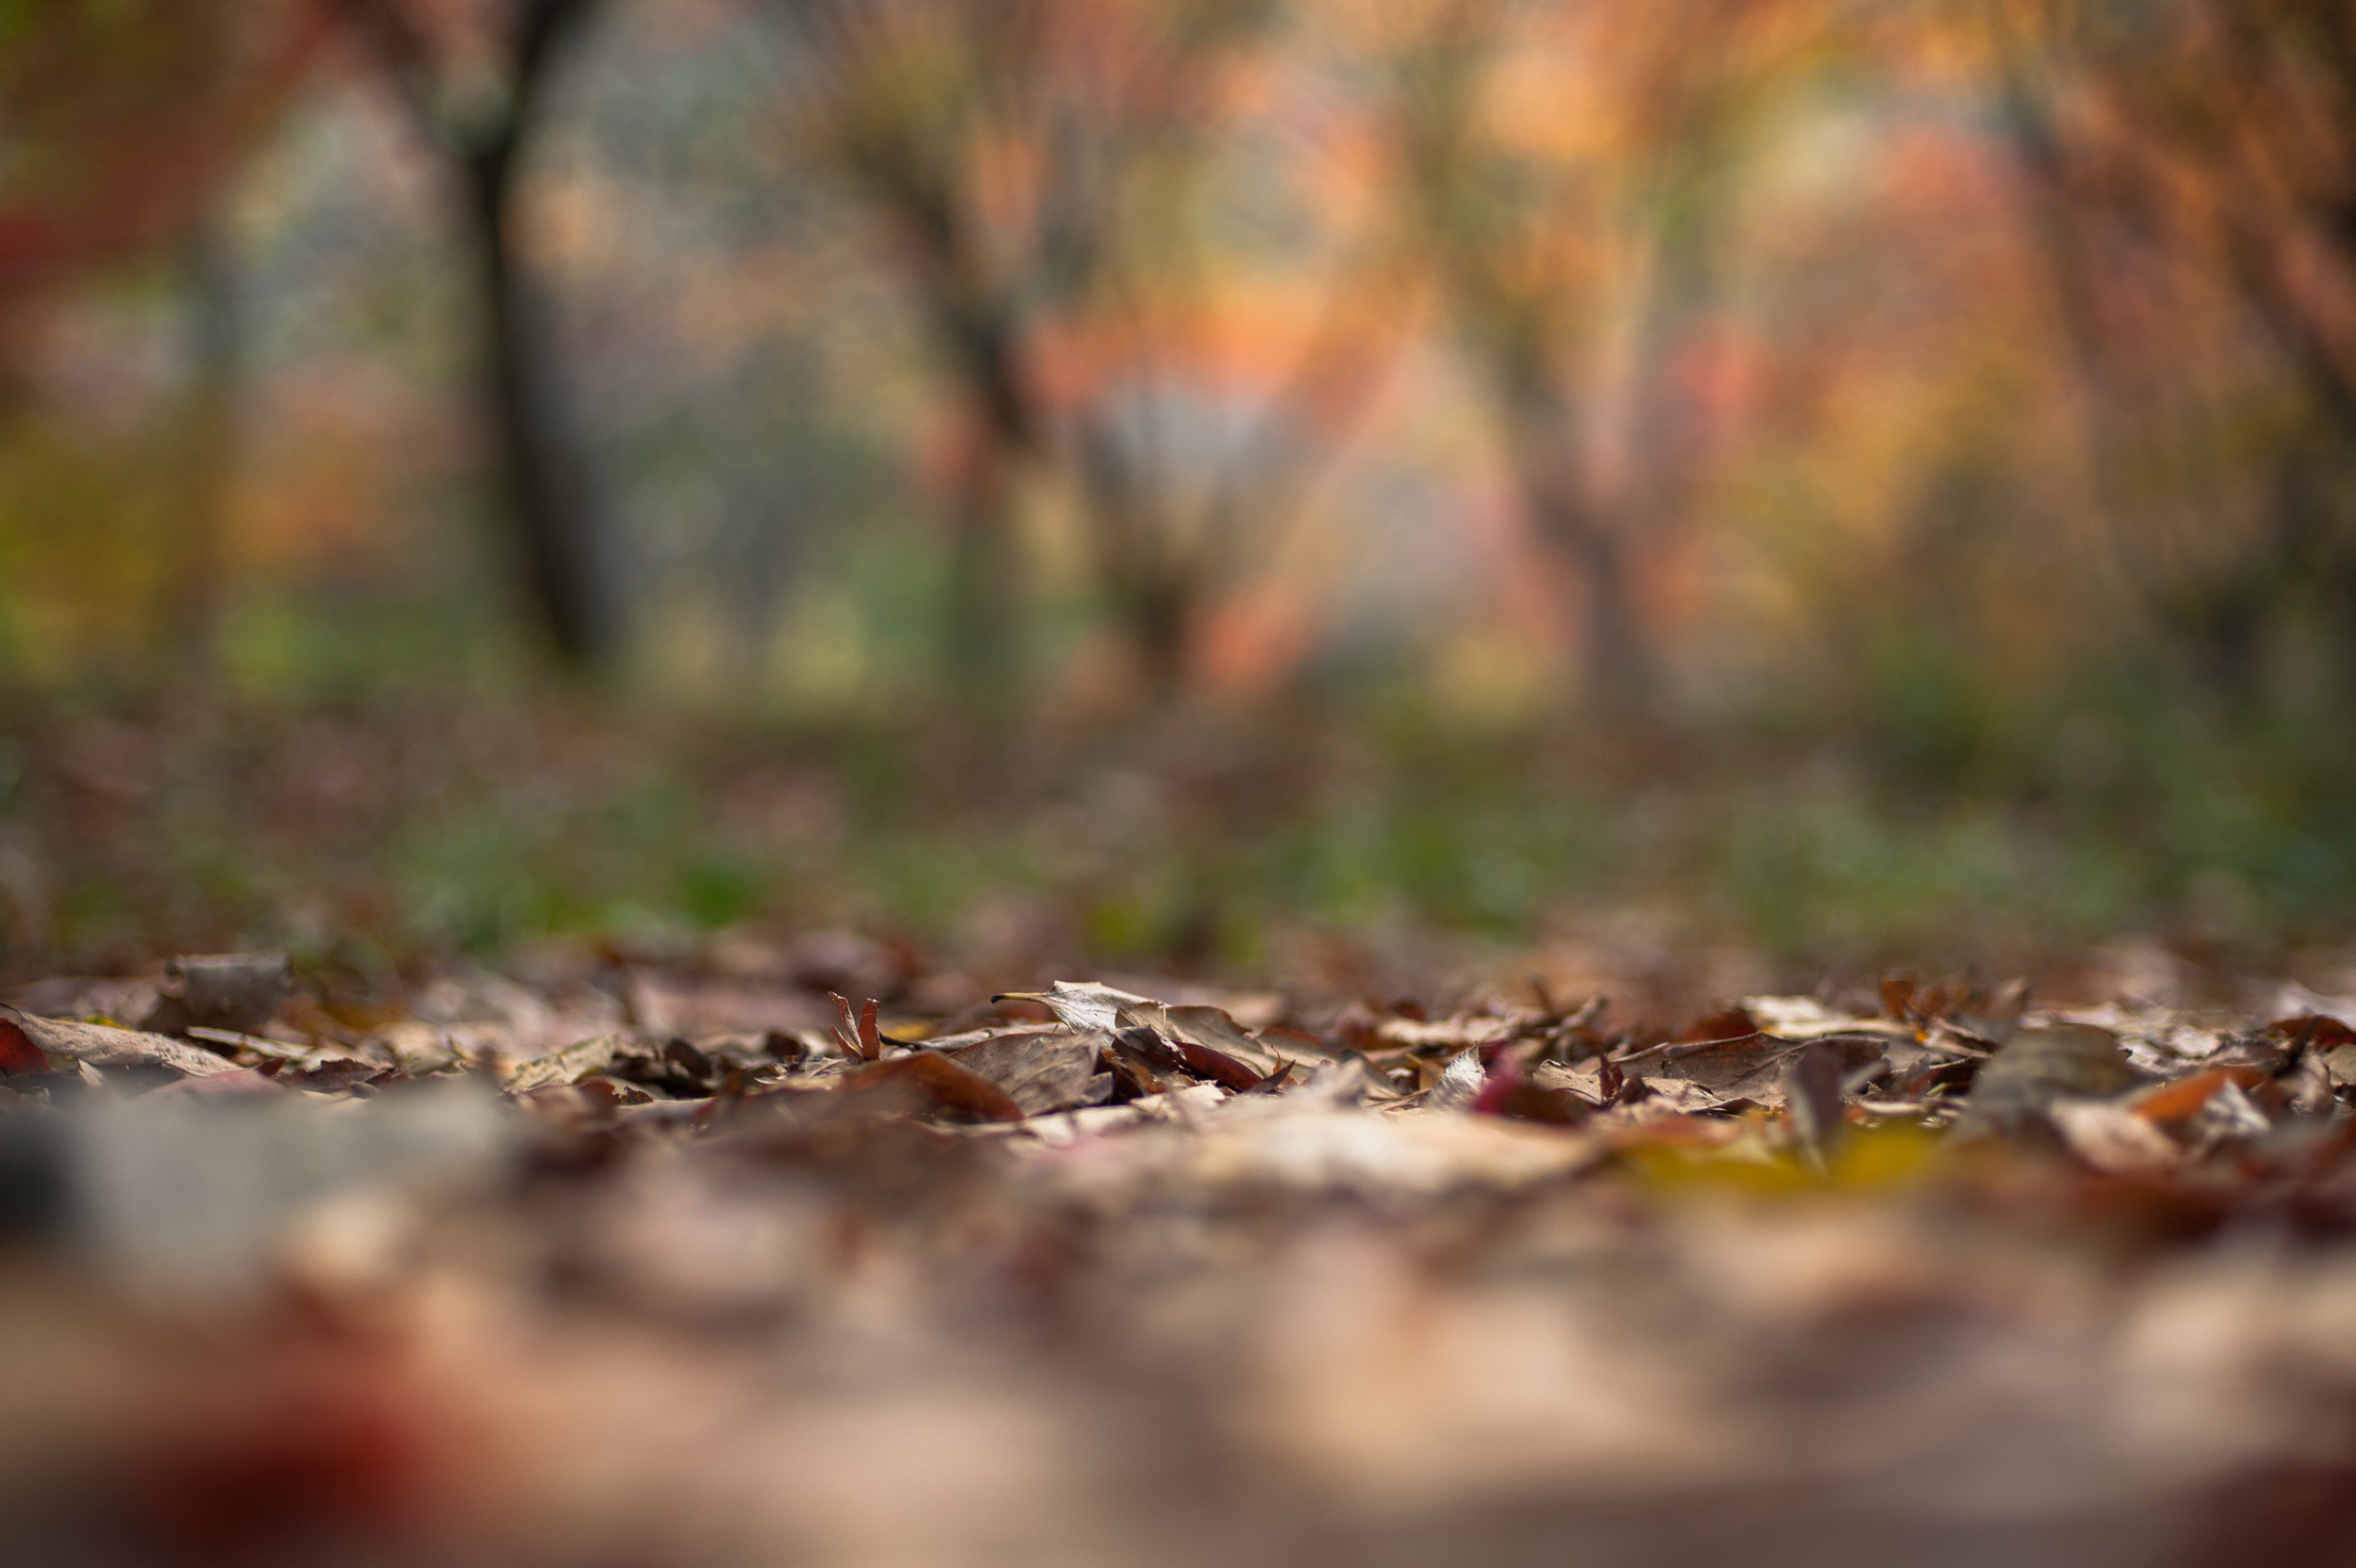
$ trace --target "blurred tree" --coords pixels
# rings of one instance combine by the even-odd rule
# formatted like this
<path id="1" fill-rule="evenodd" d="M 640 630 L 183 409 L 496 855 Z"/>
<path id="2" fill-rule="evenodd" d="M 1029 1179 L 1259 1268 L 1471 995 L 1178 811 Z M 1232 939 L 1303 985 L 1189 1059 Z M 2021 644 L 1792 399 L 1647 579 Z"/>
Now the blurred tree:
<path id="1" fill-rule="evenodd" d="M 0 400 L 22 389 L 24 338 L 40 306 L 79 280 L 179 244 L 190 321 L 186 400 L 173 417 L 171 495 L 139 579 L 155 584 L 152 618 L 178 663 L 202 661 L 209 647 L 237 432 L 240 348 L 229 237 L 215 210 L 224 188 L 278 119 L 304 77 L 321 33 L 320 19 L 306 0 L 124 0 L 113 5 L 0 5 Z M 100 592 L 122 594 L 127 585 L 118 579 Z"/>
<path id="2" fill-rule="evenodd" d="M 319 33 L 305 0 L 127 0 L 106 5 L 18 2 L 0 6 L 0 334 L 22 329 L 27 307 L 47 291 L 150 251 L 193 227 L 259 138 L 273 125 L 309 61 Z"/>
<path id="3" fill-rule="evenodd" d="M 1997 5 L 1999 98 L 2056 302 L 2086 385 L 2096 461 L 2122 557 L 2163 621 L 2187 646 L 2231 709 L 2253 711 L 2274 634 L 2304 612 L 2337 644 L 2343 680 L 2356 692 L 2356 7 L 2340 0 L 2166 0 L 2127 8 L 2062 0 Z"/>
<path id="4" fill-rule="evenodd" d="M 1146 692 L 1160 700 L 1179 690 L 1206 604 L 1267 555 L 1324 458 L 1375 384 L 1400 321 L 1396 270 L 1357 255 L 1338 271 L 1320 320 L 1252 346 L 1261 362 L 1247 375 L 1203 359 L 1235 272 L 1215 263 L 1204 242 L 1203 186 L 1233 114 L 1237 85 L 1276 15 L 1268 0 L 781 0 L 800 29 L 817 143 L 889 218 L 941 363 L 965 406 L 953 485 L 954 556 L 945 652 L 955 684 L 985 710 L 1003 708 L 1016 676 L 1017 506 L 1024 481 L 1059 477 L 1079 499 L 1097 588 L 1126 638 Z"/>
<path id="5" fill-rule="evenodd" d="M 1448 295 L 1464 347 L 1497 413 L 1505 457 L 1538 545 L 1577 586 L 1582 608 L 1581 673 L 1591 705 L 1607 721 L 1628 723 L 1653 712 L 1661 678 L 1657 634 L 1642 606 L 1641 578 L 1674 545 L 1706 476 L 1714 434 L 1700 380 L 1714 304 L 1717 248 L 1749 132 L 1831 8 L 1757 0 L 1687 0 L 1645 6 L 1436 0 L 1420 13 L 1397 58 L 1397 118 L 1405 185 L 1430 260 Z"/>
<path id="6" fill-rule="evenodd" d="M 347 23 L 366 41 L 444 163 L 457 193 L 460 230 L 481 294 L 483 338 L 479 371 L 500 493 L 523 587 L 555 656 L 567 668 L 587 674 L 612 662 L 619 652 L 621 604 L 608 566 L 586 466 L 567 432 L 549 360 L 545 321 L 517 249 L 517 182 L 542 118 L 553 70 L 563 47 L 595 14 L 600 0 L 331 0 Z"/>

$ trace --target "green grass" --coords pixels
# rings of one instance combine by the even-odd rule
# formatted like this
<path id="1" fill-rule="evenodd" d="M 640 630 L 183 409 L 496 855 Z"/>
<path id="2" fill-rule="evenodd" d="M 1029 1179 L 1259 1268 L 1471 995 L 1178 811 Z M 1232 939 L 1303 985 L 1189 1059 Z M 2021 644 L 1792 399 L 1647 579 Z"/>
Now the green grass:
<path id="1" fill-rule="evenodd" d="M 1022 783 L 982 788 L 920 724 L 752 724 L 509 695 L 230 708 L 201 724 L 107 723 L 146 737 L 155 786 L 106 796 L 64 766 L 87 710 L 44 709 L 0 747 L 0 882 L 11 974 L 120 966 L 175 950 L 270 940 L 324 954 L 351 941 L 396 957 L 464 952 L 493 960 L 519 941 L 558 935 L 680 943 L 747 920 L 856 926 L 956 949 L 989 909 L 1044 910 L 1049 943 L 1072 961 L 1265 972 L 1287 930 L 1433 932 L 1505 948 L 1532 940 L 1562 917 L 1666 910 L 1681 938 L 1746 947 L 1788 973 L 2023 960 L 2135 932 L 2184 939 L 2249 962 L 2356 931 L 2356 750 L 2331 724 L 2221 727 L 2189 705 L 2101 694 L 2045 711 L 2006 710 L 1966 753 L 1926 772 L 1920 748 L 1884 746 L 1876 724 L 1809 731 L 1768 713 L 1745 734 L 1728 726 L 1637 766 L 1578 733 L 1500 733 L 1396 709 L 1352 719 L 1333 713 L 1229 737 L 1221 771 L 1155 779 L 1132 735 L 1043 741 Z M 305 781 L 346 751 L 340 794 Z"/>

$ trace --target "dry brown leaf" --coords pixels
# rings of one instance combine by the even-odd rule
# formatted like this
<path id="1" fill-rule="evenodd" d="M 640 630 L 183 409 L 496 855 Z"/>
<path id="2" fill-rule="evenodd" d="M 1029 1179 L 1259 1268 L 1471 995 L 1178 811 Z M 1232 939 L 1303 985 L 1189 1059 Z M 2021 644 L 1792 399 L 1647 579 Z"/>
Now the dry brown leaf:
<path id="1" fill-rule="evenodd" d="M 1022 1121 L 1024 1109 L 1005 1088 L 941 1054 L 924 1053 L 859 1066 L 837 1079 L 842 1092 L 911 1102 L 918 1110 L 965 1117 L 983 1121 Z"/>
<path id="2" fill-rule="evenodd" d="M 2098 1170 L 2118 1176 L 2147 1177 L 2174 1170 L 2184 1165 L 2184 1152 L 2153 1123 L 2126 1105 L 2113 1101 L 2062 1099 L 2053 1102 L 2047 1112 L 2070 1151 Z"/>
<path id="3" fill-rule="evenodd" d="M 108 1026 L 37 1017 L 0 1004 L 0 1030 L 13 1030 L 25 1042 L 52 1059 L 74 1061 L 103 1070 L 163 1070 L 183 1077 L 207 1076 L 236 1070 L 235 1064 L 211 1052 L 163 1036 Z"/>
<path id="4" fill-rule="evenodd" d="M 1277 1070 L 1283 1058 L 1271 1045 L 1246 1033 L 1224 1009 L 1202 1004 L 1176 1004 L 1165 1008 L 1170 1032 L 1181 1040 L 1217 1052 L 1244 1065 L 1261 1079 Z"/>
<path id="5" fill-rule="evenodd" d="M 1000 1034 L 945 1054 L 956 1063 L 1002 1087 L 1027 1115 L 1033 1116 L 1102 1102 L 1112 1091 L 1111 1078 L 1098 1071 L 1099 1055 L 1110 1045 L 1110 1037 L 1101 1032 L 1055 1029 Z"/>
<path id="6" fill-rule="evenodd" d="M 1979 1069 L 1959 1135 L 2024 1132 L 2044 1118 L 2047 1107 L 2063 1099 L 2110 1099 L 2135 1087 L 2142 1080 L 2131 1067 L 2113 1035 L 2102 1028 L 2075 1023 L 2026 1029 Z"/>
<path id="7" fill-rule="evenodd" d="M 506 1093 L 518 1096 L 554 1086 L 568 1086 L 586 1076 L 602 1072 L 613 1063 L 621 1042 L 617 1037 L 605 1036 L 578 1042 L 545 1056 L 520 1061 L 503 1057 L 495 1058 L 494 1074 Z"/>
<path id="8" fill-rule="evenodd" d="M 1108 987 L 1099 982 L 1055 982 L 1047 992 L 1010 992 L 992 997 L 994 1002 L 1012 1000 L 1035 1002 L 1047 1006 L 1060 1022 L 1071 1028 L 1095 1030 L 1110 1033 L 1139 1026 L 1164 1031 L 1169 1023 L 1163 1004 L 1155 1000 Z"/>
<path id="9" fill-rule="evenodd" d="M 291 972 L 287 955 L 282 951 L 176 957 L 167 961 L 156 1004 L 142 1021 L 141 1027 L 150 1032 L 183 1037 L 194 1026 L 243 1035 L 260 1031 L 292 991 Z"/>

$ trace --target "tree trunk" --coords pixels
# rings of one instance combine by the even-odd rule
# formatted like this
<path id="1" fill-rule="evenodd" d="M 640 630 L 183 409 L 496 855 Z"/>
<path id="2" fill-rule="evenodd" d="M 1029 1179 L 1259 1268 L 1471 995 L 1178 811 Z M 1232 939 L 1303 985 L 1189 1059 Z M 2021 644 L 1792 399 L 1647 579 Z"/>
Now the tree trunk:
<path id="1" fill-rule="evenodd" d="M 1149 708 L 1168 708 L 1183 692 L 1192 626 L 1200 595 L 1200 578 L 1188 571 L 1186 558 L 1115 433 L 1099 419 L 1085 422 L 1076 435 L 1080 499 L 1092 542 L 1097 588 L 1116 621 Z"/>
<path id="2" fill-rule="evenodd" d="M 1606 530 L 1590 530 L 1563 543 L 1562 553 L 1575 566 L 1585 591 L 1584 636 L 1587 693 L 1599 717 L 1617 727 L 1635 727 L 1650 721 L 1658 690 L 1657 667 L 1647 630 L 1635 606 L 1623 542 Z"/>
<path id="3" fill-rule="evenodd" d="M 1162 580 L 1137 584 L 1124 596 L 1123 620 L 1150 707 L 1163 710 L 1174 704 L 1184 693 L 1187 669 L 1191 626 L 1196 595 L 1191 585 L 1170 573 Z"/>
<path id="4" fill-rule="evenodd" d="M 1523 494 L 1541 545 L 1575 579 L 1583 599 L 1579 676 L 1587 702 L 1598 719 L 1615 728 L 1638 728 L 1649 722 L 1659 691 L 1658 663 L 1648 631 L 1635 603 L 1625 539 L 1611 520 L 1597 517 L 1586 500 L 1569 493 L 1550 452 L 1524 460 Z"/>
<path id="5" fill-rule="evenodd" d="M 188 398 L 182 436 L 185 457 L 171 577 L 165 590 L 164 621 L 168 645 L 159 650 L 176 678 L 189 685 L 201 684 L 210 670 L 220 606 L 222 564 L 236 469 L 245 367 L 244 333 L 234 266 L 224 236 L 208 220 L 190 237 L 183 252 L 188 317 Z"/>
<path id="6" fill-rule="evenodd" d="M 1010 633 L 1008 610 L 1018 591 L 1011 511 L 1014 500 L 1016 456 L 1000 442 L 985 437 L 960 476 L 951 521 L 953 529 L 941 647 L 950 692 L 966 717 L 987 727 L 1007 716 L 1017 689 L 1020 652 Z"/>
<path id="7" fill-rule="evenodd" d="M 486 343 L 480 370 L 485 416 L 489 420 L 499 496 L 521 586 L 553 654 L 572 673 L 591 673 L 611 664 L 617 652 L 617 616 L 603 565 L 584 467 L 564 436 L 536 305 L 515 255 L 509 226 L 514 168 L 519 138 L 511 136 L 475 154 L 465 166 L 468 183 L 467 229 L 485 316 Z"/>

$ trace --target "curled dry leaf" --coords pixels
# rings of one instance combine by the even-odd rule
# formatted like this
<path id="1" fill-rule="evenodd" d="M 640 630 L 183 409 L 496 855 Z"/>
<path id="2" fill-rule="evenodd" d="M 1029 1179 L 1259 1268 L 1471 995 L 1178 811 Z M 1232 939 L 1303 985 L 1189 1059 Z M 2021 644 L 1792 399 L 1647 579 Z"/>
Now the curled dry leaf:
<path id="1" fill-rule="evenodd" d="M 1025 1115 L 1038 1115 L 1102 1102 L 1113 1090 L 1111 1076 L 1097 1071 L 1098 1057 L 1111 1043 L 1111 1037 L 1100 1031 L 1031 1030 L 999 1035 L 946 1053 L 949 1060 L 1003 1088 Z"/>
<path id="2" fill-rule="evenodd" d="M 1284 1058 L 1271 1044 L 1248 1035 L 1224 1009 L 1202 1004 L 1178 1004 L 1165 1008 L 1169 1032 L 1178 1040 L 1205 1050 L 1248 1068 L 1256 1081 L 1277 1071 Z"/>
<path id="3" fill-rule="evenodd" d="M 55 1063 L 70 1060 L 104 1070 L 157 1070 L 178 1076 L 205 1076 L 234 1070 L 234 1065 L 213 1053 L 164 1036 L 109 1026 L 38 1017 L 0 1005 L 0 1034 L 10 1034 Z M 23 1060 L 21 1052 L 10 1052 L 12 1058 Z"/>
<path id="4" fill-rule="evenodd" d="M 1486 1076 L 1478 1050 L 1466 1049 L 1453 1056 L 1426 1097 L 1426 1108 L 1442 1111 L 1471 1109 L 1485 1084 Z"/>
<path id="5" fill-rule="evenodd" d="M 872 997 L 863 1003 L 855 1020 L 851 1004 L 842 994 L 829 992 L 829 999 L 840 1013 L 834 1037 L 845 1053 L 857 1060 L 874 1063 L 881 1058 L 883 1047 L 877 1021 L 879 1003 Z"/>
<path id="6" fill-rule="evenodd" d="M 883 1099 L 907 1099 L 921 1111 L 945 1113 L 955 1118 L 985 1121 L 1021 1121 L 1026 1115 L 1022 1105 L 1006 1089 L 943 1054 L 927 1053 L 863 1065 L 839 1079 L 842 1092 L 871 1094 Z"/>
<path id="7" fill-rule="evenodd" d="M 1055 982 L 1047 992 L 1006 992 L 992 997 L 993 1003 L 1010 1000 L 1033 1002 L 1045 1005 L 1068 1028 L 1115 1032 L 1139 1026 L 1160 1030 L 1168 1028 L 1167 1011 L 1160 1002 L 1093 982 Z"/>
<path id="8" fill-rule="evenodd" d="M 1196 1076 L 1236 1093 L 1248 1092 L 1258 1086 L 1267 1076 L 1223 1052 L 1181 1037 L 1173 1042 L 1186 1070 Z"/>

